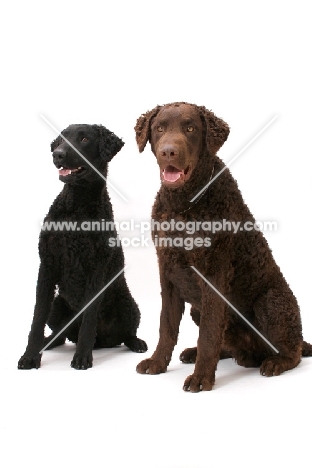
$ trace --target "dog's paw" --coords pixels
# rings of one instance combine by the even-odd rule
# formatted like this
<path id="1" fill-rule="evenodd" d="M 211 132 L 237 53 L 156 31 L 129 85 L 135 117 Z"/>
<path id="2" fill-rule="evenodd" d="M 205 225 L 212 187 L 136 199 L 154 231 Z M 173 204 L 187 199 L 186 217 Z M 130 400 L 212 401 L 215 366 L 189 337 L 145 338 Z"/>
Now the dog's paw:
<path id="1" fill-rule="evenodd" d="M 181 362 L 186 363 L 194 363 L 196 362 L 197 352 L 197 347 L 193 347 L 195 348 L 187 348 L 181 353 L 179 358 Z"/>
<path id="2" fill-rule="evenodd" d="M 149 374 L 154 375 L 166 372 L 167 366 L 159 361 L 152 359 L 145 359 L 138 364 L 136 368 L 137 372 L 143 374 Z"/>
<path id="3" fill-rule="evenodd" d="M 71 367 L 72 367 L 78 370 L 85 370 L 92 367 L 93 358 L 92 356 L 92 352 L 88 353 L 82 355 L 82 354 L 76 352 L 71 363 Z"/>
<path id="4" fill-rule="evenodd" d="M 192 392 L 194 393 L 202 391 L 208 391 L 212 390 L 214 382 L 213 382 L 205 376 L 200 376 L 195 374 L 195 373 L 187 377 L 187 378 L 184 383 L 183 390 L 186 391 Z"/>
<path id="5" fill-rule="evenodd" d="M 268 358 L 263 361 L 260 367 L 260 374 L 264 376 L 270 377 L 273 376 L 277 376 L 284 372 L 285 371 L 292 367 L 287 366 L 289 360 L 278 355 L 279 356 L 273 356 Z"/>
<path id="6" fill-rule="evenodd" d="M 148 348 L 144 340 L 137 338 L 139 337 L 133 336 L 124 341 L 124 343 L 131 351 L 139 353 L 143 353 L 147 351 Z"/>
<path id="7" fill-rule="evenodd" d="M 41 354 L 39 354 L 35 356 L 24 354 L 20 359 L 18 362 L 18 369 L 30 369 L 34 368 L 37 369 L 40 367 L 41 361 Z"/>

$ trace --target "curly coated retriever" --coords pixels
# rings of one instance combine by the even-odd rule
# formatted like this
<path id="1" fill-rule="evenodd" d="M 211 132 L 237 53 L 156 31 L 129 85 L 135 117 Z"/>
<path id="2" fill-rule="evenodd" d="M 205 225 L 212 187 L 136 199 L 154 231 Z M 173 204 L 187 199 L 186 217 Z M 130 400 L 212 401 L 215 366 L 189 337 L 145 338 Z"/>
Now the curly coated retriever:
<path id="1" fill-rule="evenodd" d="M 152 210 L 153 238 L 157 250 L 162 297 L 162 307 L 160 319 L 160 339 L 152 357 L 139 363 L 136 370 L 140 373 L 158 374 L 166 371 L 177 341 L 180 322 L 186 301 L 191 304 L 191 316 L 199 328 L 198 348 L 188 348 L 179 356 L 183 363 L 195 362 L 194 373 L 186 379 L 183 389 L 187 391 L 211 390 L 214 384 L 216 367 L 220 358 L 233 357 L 239 365 L 247 367 L 260 367 L 260 374 L 268 376 L 278 375 L 298 365 L 302 356 L 312 355 L 312 346 L 303 341 L 300 314 L 296 299 L 275 262 L 263 234 L 255 229 L 251 230 L 240 229 L 235 233 L 225 224 L 226 229 L 218 230 L 213 234 L 212 223 L 233 223 L 243 226 L 248 221 L 253 227 L 255 220 L 244 202 L 236 182 L 225 165 L 215 154 L 229 136 L 229 126 L 205 107 L 181 102 L 159 106 L 139 117 L 135 129 L 139 152 L 143 151 L 148 140 L 151 144 L 151 148 L 157 159 L 162 183 Z"/>
<path id="2" fill-rule="evenodd" d="M 53 161 L 59 172 L 59 179 L 65 183 L 64 188 L 54 201 L 44 222 L 39 241 L 40 264 L 33 321 L 26 350 L 18 364 L 19 369 L 39 368 L 43 347 L 50 349 L 65 343 L 66 338 L 77 344 L 71 366 L 77 369 L 86 369 L 92 367 L 92 348 L 97 347 L 112 347 L 123 343 L 134 352 L 145 352 L 147 347 L 144 341 L 135 336 L 140 320 L 140 313 L 138 307 L 130 293 L 123 273 L 124 259 L 122 248 L 116 241 L 113 248 L 109 246 L 109 240 L 117 237 L 113 221 L 113 212 L 106 185 L 108 163 L 124 144 L 116 135 L 100 125 L 69 125 L 52 143 Z M 52 329 L 52 335 L 44 339 L 44 330 L 46 323 Z M 98 229 L 102 224 L 105 219 L 104 229 L 108 226 L 111 230 Z M 110 285 L 109 282 L 119 275 Z"/>

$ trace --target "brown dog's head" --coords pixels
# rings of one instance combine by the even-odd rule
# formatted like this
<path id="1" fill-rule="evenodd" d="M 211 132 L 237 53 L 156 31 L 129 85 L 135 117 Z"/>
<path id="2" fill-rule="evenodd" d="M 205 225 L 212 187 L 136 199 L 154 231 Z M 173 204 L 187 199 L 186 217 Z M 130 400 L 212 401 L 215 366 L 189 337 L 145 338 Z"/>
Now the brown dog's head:
<path id="1" fill-rule="evenodd" d="M 160 169 L 162 183 L 169 187 L 176 188 L 188 181 L 200 158 L 203 154 L 214 155 L 227 139 L 229 132 L 229 127 L 224 121 L 218 118 L 204 107 L 186 103 L 180 102 L 156 107 L 152 110 L 140 116 L 135 127 L 137 144 L 141 153 L 144 149 L 148 140 L 151 144 L 151 148 L 157 159 Z"/>

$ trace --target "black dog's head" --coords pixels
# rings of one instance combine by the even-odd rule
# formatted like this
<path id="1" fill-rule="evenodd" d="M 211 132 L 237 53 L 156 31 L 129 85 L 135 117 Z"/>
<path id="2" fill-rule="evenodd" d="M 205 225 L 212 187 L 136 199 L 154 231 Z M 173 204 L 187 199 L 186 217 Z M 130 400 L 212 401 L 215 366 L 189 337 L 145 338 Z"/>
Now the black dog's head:
<path id="1" fill-rule="evenodd" d="M 59 136 L 51 143 L 51 149 L 53 156 L 53 162 L 59 171 L 59 179 L 63 182 L 72 184 L 77 183 L 92 182 L 100 178 L 100 174 L 106 175 L 107 163 L 117 154 L 124 144 L 120 138 L 101 125 L 74 124 L 63 130 Z"/>

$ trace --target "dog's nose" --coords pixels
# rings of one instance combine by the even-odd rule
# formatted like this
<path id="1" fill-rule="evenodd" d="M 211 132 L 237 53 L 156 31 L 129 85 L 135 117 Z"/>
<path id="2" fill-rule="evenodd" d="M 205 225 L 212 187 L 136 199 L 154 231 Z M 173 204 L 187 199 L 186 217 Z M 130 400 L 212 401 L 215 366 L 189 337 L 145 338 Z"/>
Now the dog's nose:
<path id="1" fill-rule="evenodd" d="M 66 157 L 66 151 L 63 149 L 56 149 L 53 153 L 53 160 L 54 164 L 61 164 L 63 159 Z"/>
<path id="2" fill-rule="evenodd" d="M 165 145 L 167 146 L 163 146 L 160 150 L 161 157 L 170 160 L 175 158 L 178 156 L 179 152 L 177 147 L 170 145 Z"/>

